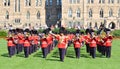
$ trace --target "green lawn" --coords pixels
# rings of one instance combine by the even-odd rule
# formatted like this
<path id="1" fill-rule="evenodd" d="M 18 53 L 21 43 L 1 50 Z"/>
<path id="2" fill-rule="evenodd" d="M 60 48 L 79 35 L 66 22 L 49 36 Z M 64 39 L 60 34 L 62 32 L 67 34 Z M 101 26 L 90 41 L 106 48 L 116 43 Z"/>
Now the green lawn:
<path id="1" fill-rule="evenodd" d="M 66 58 L 65 56 L 65 60 L 64 62 L 60 62 L 59 59 L 58 49 L 56 48 L 48 55 L 46 59 L 44 59 L 43 60 L 41 51 L 37 51 L 37 52 L 29 56 L 29 58 L 24 58 L 24 54 L 23 52 L 18 55 L 16 55 L 11 58 L 8 57 L 7 50 L 6 41 L 2 39 L 0 39 L 0 69 L 119 69 L 120 63 L 120 40 L 114 40 L 113 42 L 112 53 L 112 57 L 110 59 L 106 58 L 103 56 L 101 58 L 101 56 L 98 52 L 97 55 L 96 59 L 92 59 L 89 55 L 89 54 L 86 53 L 85 48 L 84 46 L 81 50 L 81 57 L 80 59 L 76 59 L 75 56 L 73 47 L 69 47 L 67 53 Z"/>

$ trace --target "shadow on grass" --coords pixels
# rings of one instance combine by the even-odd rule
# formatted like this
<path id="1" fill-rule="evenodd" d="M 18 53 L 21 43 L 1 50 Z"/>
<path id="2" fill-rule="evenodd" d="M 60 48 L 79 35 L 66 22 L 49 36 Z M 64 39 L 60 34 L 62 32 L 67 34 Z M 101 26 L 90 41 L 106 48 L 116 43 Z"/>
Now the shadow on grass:
<path id="1" fill-rule="evenodd" d="M 59 59 L 55 59 L 51 58 L 53 59 L 47 59 L 45 60 L 52 61 L 61 61 Z"/>
<path id="2" fill-rule="evenodd" d="M 20 54 L 16 54 L 16 57 L 24 57 L 24 53 L 18 53 Z"/>
<path id="3" fill-rule="evenodd" d="M 59 52 L 58 51 L 54 51 L 56 52 L 53 52 L 52 57 L 57 58 L 59 58 L 58 54 L 59 56 Z"/>
<path id="4" fill-rule="evenodd" d="M 86 54 L 81 54 L 80 58 L 81 57 L 88 58 L 92 57 L 90 55 Z"/>
<path id="5" fill-rule="evenodd" d="M 32 56 L 35 57 L 39 57 L 43 58 L 42 54 L 43 56 L 42 52 L 37 52 L 37 53 Z"/>
<path id="6" fill-rule="evenodd" d="M 73 50 L 70 48 L 68 48 L 66 52 L 66 57 L 73 58 L 75 58 L 75 54 L 74 50 Z"/>
<path id="7" fill-rule="evenodd" d="M 9 57 L 8 53 L 5 53 L 0 56 L 4 57 Z"/>

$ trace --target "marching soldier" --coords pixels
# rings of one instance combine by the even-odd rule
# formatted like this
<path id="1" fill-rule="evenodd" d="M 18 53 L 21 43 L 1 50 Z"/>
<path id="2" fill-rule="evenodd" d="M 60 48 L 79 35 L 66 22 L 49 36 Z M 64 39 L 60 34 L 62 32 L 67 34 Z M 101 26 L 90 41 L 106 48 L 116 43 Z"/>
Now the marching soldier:
<path id="1" fill-rule="evenodd" d="M 48 53 L 50 53 L 50 52 L 53 48 L 53 36 L 49 33 L 46 39 L 47 39 L 48 45 Z"/>
<path id="2" fill-rule="evenodd" d="M 88 54 L 90 50 L 89 47 L 89 42 L 90 36 L 89 29 L 86 29 L 86 35 L 84 37 L 85 39 L 86 51 Z"/>
<path id="3" fill-rule="evenodd" d="M 43 58 L 46 58 L 48 53 L 48 43 L 46 38 L 45 35 L 44 35 L 41 40 L 41 45 L 43 56 Z"/>
<path id="4" fill-rule="evenodd" d="M 95 31 L 91 30 L 91 36 L 89 41 L 90 51 L 90 57 L 91 55 L 93 59 L 94 58 L 96 57 L 96 46 L 97 46 L 95 37 L 94 32 Z"/>
<path id="5" fill-rule="evenodd" d="M 64 34 L 62 32 L 59 37 L 58 35 L 59 39 L 58 46 L 60 58 L 60 62 L 61 60 L 63 63 L 65 55 L 67 46 L 67 41 Z"/>
<path id="6" fill-rule="evenodd" d="M 110 29 L 107 29 L 106 32 L 106 37 L 104 39 L 105 51 L 106 49 L 105 54 L 108 59 L 109 58 L 111 57 L 111 52 L 112 40 L 113 38 L 110 34 Z"/>
<path id="7" fill-rule="evenodd" d="M 97 51 L 101 53 L 101 49 L 102 43 L 100 34 L 97 34 L 96 39 L 97 47 Z"/>
<path id="8" fill-rule="evenodd" d="M 25 58 L 28 58 L 29 57 L 29 53 L 30 49 L 29 51 L 30 45 L 30 41 L 28 37 L 28 35 L 25 36 L 24 47 L 24 52 Z"/>
<path id="9" fill-rule="evenodd" d="M 9 34 L 7 38 L 7 42 L 8 50 L 9 57 L 12 57 L 15 53 L 15 47 L 14 40 L 12 36 L 12 34 Z"/>
<path id="10" fill-rule="evenodd" d="M 18 40 L 19 52 L 22 52 L 24 40 L 24 36 L 22 32 L 22 30 L 21 28 L 17 35 L 18 36 Z"/>
<path id="11" fill-rule="evenodd" d="M 34 46 L 33 51 L 36 52 L 37 51 L 38 43 L 38 42 L 40 38 L 39 38 L 37 30 L 35 30 L 34 39 Z"/>
<path id="12" fill-rule="evenodd" d="M 16 51 L 18 55 L 20 51 L 20 46 L 18 44 L 18 40 L 19 42 L 18 38 L 17 33 L 14 33 L 13 40 L 14 38 L 14 43 L 16 47 Z"/>
<path id="13" fill-rule="evenodd" d="M 76 58 L 80 58 L 80 50 L 82 42 L 82 39 L 78 36 L 76 36 L 74 42 L 73 41 L 74 45 L 74 46 L 76 57 Z"/>
<path id="14" fill-rule="evenodd" d="M 30 41 L 29 34 L 28 36 L 29 29 L 25 29 L 24 34 L 25 32 L 25 38 L 23 46 L 24 44 L 24 52 L 25 58 L 28 58 L 29 57 L 30 45 L 31 47 Z"/>

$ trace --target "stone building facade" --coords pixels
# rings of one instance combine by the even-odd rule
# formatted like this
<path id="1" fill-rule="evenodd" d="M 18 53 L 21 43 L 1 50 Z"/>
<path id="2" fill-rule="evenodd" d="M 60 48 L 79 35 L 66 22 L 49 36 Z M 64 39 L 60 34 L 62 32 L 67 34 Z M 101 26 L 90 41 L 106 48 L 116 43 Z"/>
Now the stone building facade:
<path id="1" fill-rule="evenodd" d="M 46 19 L 45 14 L 45 0 L 0 0 L 0 26 L 3 27 L 7 27 L 11 26 L 16 27 L 21 27 L 19 28 L 25 27 L 40 26 L 45 26 L 46 24 L 45 20 L 46 21 L 45 17 Z"/>
<path id="2" fill-rule="evenodd" d="M 60 25 L 64 25 L 64 26 L 72 28 L 73 27 L 86 28 L 90 27 L 97 28 L 102 24 L 103 24 L 107 27 L 116 28 L 116 29 L 120 29 L 120 0 L 0 0 L 0 27 L 7 27 L 13 25 L 11 26 L 18 27 L 25 27 L 30 26 L 28 27 L 35 26 L 42 27 L 46 26 L 46 25 L 50 27 L 52 25 L 56 25 L 56 24 L 60 26 Z"/>
<path id="3" fill-rule="evenodd" d="M 120 0 L 63 0 L 62 3 L 62 20 L 61 20 L 63 25 L 70 27 L 79 26 L 82 28 L 83 26 L 84 28 L 91 27 L 97 28 L 102 24 L 103 24 L 107 27 L 113 28 L 120 29 Z"/>

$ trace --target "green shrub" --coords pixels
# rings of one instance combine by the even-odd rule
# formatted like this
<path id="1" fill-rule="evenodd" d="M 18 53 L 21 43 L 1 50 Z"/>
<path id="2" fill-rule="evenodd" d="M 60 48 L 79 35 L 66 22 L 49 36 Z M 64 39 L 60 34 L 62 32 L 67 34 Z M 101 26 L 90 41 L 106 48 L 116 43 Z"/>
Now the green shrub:
<path id="1" fill-rule="evenodd" d="M 114 30 L 113 32 L 112 30 L 112 35 L 116 37 L 120 37 L 120 30 Z"/>
<path id="2" fill-rule="evenodd" d="M 75 32 L 77 30 L 74 28 L 69 28 L 71 29 L 67 28 L 65 29 L 69 32 Z"/>
<path id="3" fill-rule="evenodd" d="M 54 28 L 56 29 L 52 30 L 53 32 L 58 34 L 59 32 L 59 28 Z"/>
<path id="4" fill-rule="evenodd" d="M 38 32 L 42 33 L 44 30 L 45 29 L 39 29 Z"/>
<path id="5" fill-rule="evenodd" d="M 2 30 L 0 32 L 0 36 L 2 37 L 6 37 L 7 36 L 7 32 Z"/>

